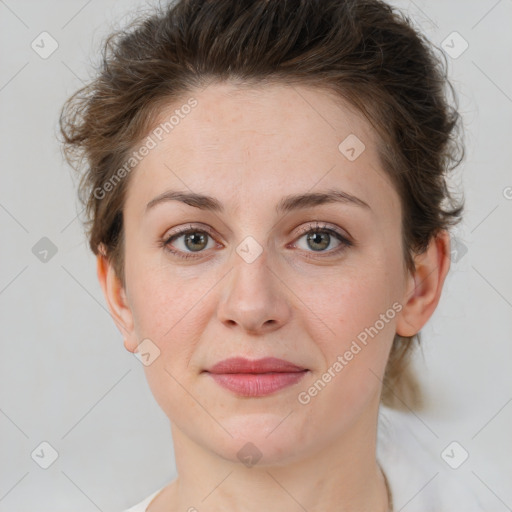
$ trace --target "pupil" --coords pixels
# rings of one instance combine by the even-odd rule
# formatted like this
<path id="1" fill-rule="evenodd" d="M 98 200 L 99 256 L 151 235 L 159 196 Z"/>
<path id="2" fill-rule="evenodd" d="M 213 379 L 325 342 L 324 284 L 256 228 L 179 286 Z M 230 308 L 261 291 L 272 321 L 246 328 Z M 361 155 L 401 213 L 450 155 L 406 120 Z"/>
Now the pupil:
<path id="1" fill-rule="evenodd" d="M 321 248 L 319 249 L 325 249 L 328 245 L 328 237 L 327 239 L 328 234 L 326 233 L 316 233 L 308 235 L 308 242 L 312 242 L 314 244 L 321 243 L 320 241 L 316 240 L 316 237 L 323 237 L 324 242 L 327 241 L 327 243 L 323 243 Z M 318 250 L 313 247 L 312 247 L 314 250 Z"/>
<path id="2" fill-rule="evenodd" d="M 189 234 L 186 236 L 186 240 L 187 246 L 190 250 L 195 251 L 199 250 L 203 248 L 204 248 L 205 243 L 204 243 L 206 238 L 204 234 L 199 234 L 195 233 L 193 234 Z M 191 241 L 193 245 L 194 244 L 199 244 L 200 246 L 199 248 L 191 246 L 187 243 Z M 199 241 L 195 240 L 197 239 L 201 240 Z"/>

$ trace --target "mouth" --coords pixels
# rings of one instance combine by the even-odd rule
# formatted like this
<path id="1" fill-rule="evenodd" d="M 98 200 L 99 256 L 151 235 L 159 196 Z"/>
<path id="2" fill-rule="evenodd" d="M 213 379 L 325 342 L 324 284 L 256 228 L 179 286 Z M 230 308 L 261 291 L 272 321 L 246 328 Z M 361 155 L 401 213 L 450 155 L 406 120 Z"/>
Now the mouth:
<path id="1" fill-rule="evenodd" d="M 274 358 L 265 358 L 257 360 L 250 360 L 239 357 L 223 360 L 204 372 L 212 377 L 217 384 L 239 396 L 252 397 L 259 397 L 269 395 L 299 382 L 309 370 L 282 359 Z"/>

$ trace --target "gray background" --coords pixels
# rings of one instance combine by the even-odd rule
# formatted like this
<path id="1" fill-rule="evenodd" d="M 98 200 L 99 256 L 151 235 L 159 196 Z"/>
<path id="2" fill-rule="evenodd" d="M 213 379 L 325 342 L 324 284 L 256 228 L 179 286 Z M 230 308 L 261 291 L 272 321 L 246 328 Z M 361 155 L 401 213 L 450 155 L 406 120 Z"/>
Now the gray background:
<path id="1" fill-rule="evenodd" d="M 34 1 L 0 0 L 0 109 L 1 158 L 0 225 L 2 232 L 0 286 L 1 357 L 0 362 L 0 511 L 118 511 L 137 502 L 176 477 L 169 422 L 152 397 L 139 361 L 123 348 L 123 340 L 108 313 L 95 273 L 95 259 L 89 251 L 77 215 L 80 211 L 71 170 L 64 163 L 56 137 L 58 113 L 65 99 L 90 77 L 90 61 L 96 62 L 103 35 L 130 19 L 135 10 L 148 9 L 148 2 L 110 0 Z M 510 225 L 512 218 L 511 128 L 512 114 L 512 30 L 512 0 L 403 1 L 393 3 L 405 9 L 434 44 L 440 45 L 454 30 L 460 33 L 470 46 L 459 58 L 449 58 L 451 79 L 456 87 L 466 127 L 467 158 L 455 175 L 454 186 L 464 188 L 467 207 L 465 220 L 454 233 L 461 251 L 455 256 L 440 305 L 423 332 L 423 355 L 415 361 L 430 402 L 429 409 L 416 415 L 426 443 L 439 453 L 455 439 L 469 452 L 469 459 L 457 471 L 466 473 L 473 485 L 494 496 L 497 511 L 512 510 L 512 445 L 512 381 L 510 366 L 512 359 L 512 240 Z M 30 47 L 43 30 L 49 32 L 60 46 L 45 60 Z M 48 469 L 42 469 L 30 456 L 46 440 L 60 455 Z M 31 251 L 42 237 L 49 237 L 58 252 L 44 263 Z"/>

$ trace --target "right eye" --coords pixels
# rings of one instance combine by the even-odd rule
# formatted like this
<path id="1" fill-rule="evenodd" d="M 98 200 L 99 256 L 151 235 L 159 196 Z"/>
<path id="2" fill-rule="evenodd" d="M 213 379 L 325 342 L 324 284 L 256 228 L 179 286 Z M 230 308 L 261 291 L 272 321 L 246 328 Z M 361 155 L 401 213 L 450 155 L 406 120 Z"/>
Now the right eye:
<path id="1" fill-rule="evenodd" d="M 193 254 L 203 252 L 204 252 L 204 249 L 212 248 L 212 245 L 208 243 L 210 238 L 214 247 L 215 245 L 212 235 L 207 231 L 189 227 L 174 233 L 165 239 L 162 244 L 167 251 L 178 257 L 185 258 L 197 257 Z M 177 248 L 172 244 L 178 241 L 181 246 Z"/>

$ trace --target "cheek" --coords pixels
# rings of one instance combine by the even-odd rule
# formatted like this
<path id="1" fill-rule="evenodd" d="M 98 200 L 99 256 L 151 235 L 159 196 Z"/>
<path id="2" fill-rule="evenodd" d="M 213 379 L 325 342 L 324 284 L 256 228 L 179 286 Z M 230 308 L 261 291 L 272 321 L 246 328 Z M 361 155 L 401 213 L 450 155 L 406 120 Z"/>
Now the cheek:
<path id="1" fill-rule="evenodd" d="M 138 335 L 154 339 L 158 343 L 172 338 L 177 329 L 192 323 L 190 314 L 207 289 L 209 278 L 205 277 L 188 277 L 186 272 L 181 272 L 179 267 L 171 267 L 165 260 L 165 255 L 146 254 L 142 251 L 129 253 L 127 250 L 126 273 L 131 308 L 134 318 L 135 328 Z"/>
<path id="2" fill-rule="evenodd" d="M 342 341 L 354 338 L 367 327 L 375 324 L 379 319 L 381 314 L 386 314 L 398 296 L 391 282 L 391 278 L 380 265 L 374 265 L 357 269 L 344 270 L 331 274 L 325 282 L 319 281 L 316 286 L 307 288 L 307 305 L 311 304 L 311 309 L 319 321 L 325 325 L 325 333 L 329 333 L 330 337 Z M 382 326 L 379 321 L 379 330 L 385 330 Z M 390 322 L 386 322 L 386 326 L 393 323 L 391 317 Z M 388 316 L 394 316 L 391 310 Z M 305 294 L 307 286 L 304 290 Z"/>
<path id="3" fill-rule="evenodd" d="M 147 382 L 157 402 L 168 417 L 176 418 L 179 425 L 182 420 L 185 428 L 196 417 L 203 417 L 204 413 L 185 390 L 189 389 L 194 376 L 189 365 L 195 351 L 207 324 L 207 316 L 205 312 L 206 301 L 201 301 L 205 294 L 205 281 L 211 281 L 206 276 L 197 280 L 189 280 L 179 279 L 161 266 L 151 267 L 147 262 L 145 267 L 141 264 L 132 266 L 130 278 L 132 297 L 132 309 L 136 334 L 139 340 L 148 338 L 155 344 L 158 355 L 150 365 L 144 367 Z M 213 282 L 206 289 L 212 288 Z"/>
<path id="4" fill-rule="evenodd" d="M 134 259 L 127 276 L 131 291 L 130 300 L 133 315 L 136 336 L 140 340 L 148 338 L 155 344 L 159 353 L 158 359 L 151 365 L 146 368 L 147 379 L 156 395 L 162 388 L 167 390 L 162 398 L 166 400 L 170 397 L 181 396 L 182 390 L 170 374 L 185 386 L 194 376 L 194 369 L 191 361 L 214 313 L 215 305 L 212 301 L 213 295 L 212 290 L 221 277 L 214 272 L 206 272 L 192 277 L 183 269 L 166 265 L 162 262 L 152 263 L 149 258 L 141 259 L 138 265 Z"/>
<path id="5" fill-rule="evenodd" d="M 385 251 L 377 251 L 358 263 L 351 266 L 347 266 L 332 274 L 328 281 L 318 283 L 309 297 L 311 308 L 321 319 L 321 325 L 314 315 L 310 315 L 309 332 L 311 337 L 322 352 L 324 368 L 318 368 L 319 376 L 330 369 L 336 376 L 329 385 L 330 391 L 324 396 L 336 401 L 341 400 L 352 407 L 356 407 L 374 395 L 380 385 L 394 337 L 397 312 L 401 307 L 399 300 L 401 262 L 398 248 L 395 252 Z M 318 325 L 328 327 L 318 331 Z"/>
<path id="6" fill-rule="evenodd" d="M 346 276 L 342 279 L 332 281 L 328 293 L 317 293 L 312 299 L 313 303 L 322 313 L 322 321 L 329 326 L 329 330 L 318 331 L 318 321 L 310 314 L 309 335 L 322 354 L 322 365 L 316 368 L 308 385 L 313 387 L 302 387 L 301 391 L 313 393 L 309 410 L 313 427 L 317 426 L 317 418 L 329 417 L 336 418 L 335 425 L 342 425 L 359 415 L 367 406 L 369 402 L 377 399 L 395 332 L 395 321 L 396 311 L 393 307 L 386 281 L 379 278 L 380 272 L 374 274 L 368 273 L 363 277 L 355 274 L 351 277 Z"/>

